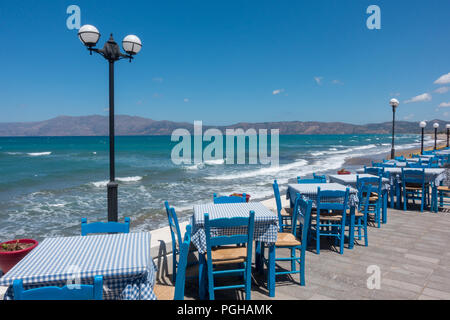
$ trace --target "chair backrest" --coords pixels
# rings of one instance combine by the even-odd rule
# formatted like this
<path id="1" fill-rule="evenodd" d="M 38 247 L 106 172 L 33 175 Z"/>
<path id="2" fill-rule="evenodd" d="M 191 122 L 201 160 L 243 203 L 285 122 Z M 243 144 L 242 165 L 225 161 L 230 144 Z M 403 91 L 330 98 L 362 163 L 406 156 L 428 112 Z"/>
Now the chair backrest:
<path id="1" fill-rule="evenodd" d="M 191 241 L 191 225 L 186 225 L 186 232 L 183 241 L 180 247 L 180 253 L 178 265 L 177 270 L 177 275 L 175 283 L 175 287 L 174 300 L 184 300 L 185 283 L 187 262 L 189 253 L 189 249 Z"/>
<path id="2" fill-rule="evenodd" d="M 415 163 L 413 162 L 407 162 L 407 166 L 405 167 L 410 168 L 422 168 L 429 167 L 429 165 L 426 165 L 422 164 L 420 161 Z"/>
<path id="3" fill-rule="evenodd" d="M 384 168 L 382 167 L 368 167 L 364 166 L 364 173 L 369 174 L 375 175 L 378 176 L 383 175 L 384 171 Z"/>
<path id="4" fill-rule="evenodd" d="M 360 178 L 358 174 L 357 176 L 356 188 L 358 191 L 361 187 L 363 183 L 364 184 L 368 185 L 368 184 L 372 185 L 374 190 L 372 191 L 379 193 L 381 196 L 382 182 L 382 178 L 381 176 L 375 177 L 364 177 Z"/>
<path id="5" fill-rule="evenodd" d="M 380 165 L 381 167 L 388 168 L 393 167 L 397 167 L 396 163 L 391 164 L 385 163 L 384 163 Z"/>
<path id="6" fill-rule="evenodd" d="M 402 167 L 402 184 L 404 187 L 406 183 L 416 184 L 420 184 L 423 186 L 425 183 L 425 169 L 403 169 Z"/>
<path id="7" fill-rule="evenodd" d="M 395 157 L 395 160 L 403 162 L 406 161 L 405 157 L 402 155 L 403 156 Z"/>
<path id="8" fill-rule="evenodd" d="M 282 205 L 279 188 L 277 181 L 278 180 L 274 180 L 273 186 L 275 201 L 276 199 L 277 213 L 279 222 L 279 226 L 282 226 L 282 217 L 281 215 Z"/>
<path id="9" fill-rule="evenodd" d="M 205 212 L 204 216 L 205 222 L 204 222 L 206 238 L 206 242 L 209 252 L 211 247 L 223 245 L 236 244 L 250 243 L 253 241 L 254 223 L 254 212 L 253 209 L 250 213 L 249 217 L 220 218 L 211 220 L 209 218 L 209 214 Z M 221 235 L 213 235 L 210 230 L 214 228 L 218 228 L 222 230 Z M 241 230 L 240 233 L 229 235 L 226 230 L 231 229 Z"/>
<path id="10" fill-rule="evenodd" d="M 317 180 L 321 180 L 321 182 L 326 183 L 327 181 L 327 180 L 325 175 L 318 175 L 315 173 L 313 173 L 313 179 Z"/>
<path id="11" fill-rule="evenodd" d="M 371 193 L 373 189 L 373 185 L 369 184 L 362 183 L 360 189 L 358 189 L 358 196 L 359 200 L 358 207 L 358 212 L 359 210 L 361 213 L 361 208 L 363 208 L 364 215 L 367 216 L 370 201 Z"/>
<path id="12" fill-rule="evenodd" d="M 24 290 L 23 285 L 23 281 L 19 279 L 14 280 L 13 285 L 14 299 L 17 300 L 103 300 L 103 277 L 99 275 L 94 277 L 94 285 L 77 284 L 67 285 L 63 287 L 51 286 Z"/>
<path id="13" fill-rule="evenodd" d="M 87 218 L 81 218 L 81 235 L 84 236 L 95 233 L 129 233 L 130 224 L 130 220 L 129 216 L 124 218 L 124 223 L 114 222 L 101 222 L 87 223 Z"/>
<path id="14" fill-rule="evenodd" d="M 218 197 L 216 193 L 214 193 L 213 198 L 213 200 L 214 204 L 218 204 L 235 203 L 241 203 L 246 202 L 246 195 L 247 194 L 243 193 L 242 197 L 236 196 L 224 196 Z"/>
<path id="15" fill-rule="evenodd" d="M 175 209 L 169 206 L 168 201 L 165 201 L 164 203 L 166 211 L 168 217 L 169 227 L 171 233 L 172 243 L 172 252 L 176 254 L 177 245 L 178 247 L 181 243 L 182 239 L 181 237 L 181 233 L 177 216 Z"/>
<path id="16" fill-rule="evenodd" d="M 346 211 L 348 206 L 349 192 L 349 188 L 346 188 L 346 191 L 336 190 L 325 190 L 321 191 L 320 187 L 318 187 L 317 200 L 317 218 L 318 220 L 322 209 L 323 210 L 331 210 L 342 211 L 344 214 Z"/>
<path id="17" fill-rule="evenodd" d="M 382 164 L 384 163 L 380 163 L 373 161 L 372 162 L 372 167 L 382 167 Z"/>
<path id="18" fill-rule="evenodd" d="M 326 177 L 325 180 L 324 180 L 320 178 L 306 179 L 302 179 L 301 177 L 297 177 L 297 183 L 300 184 L 307 184 L 322 183 L 326 183 Z"/>
<path id="19" fill-rule="evenodd" d="M 301 246 L 302 254 L 306 249 L 307 243 L 307 239 L 309 231 L 312 207 L 312 200 L 305 200 L 297 193 L 296 201 L 293 213 L 292 228 L 292 232 L 295 236 L 297 232 L 297 222 L 299 227 L 299 235 L 301 242 Z"/>

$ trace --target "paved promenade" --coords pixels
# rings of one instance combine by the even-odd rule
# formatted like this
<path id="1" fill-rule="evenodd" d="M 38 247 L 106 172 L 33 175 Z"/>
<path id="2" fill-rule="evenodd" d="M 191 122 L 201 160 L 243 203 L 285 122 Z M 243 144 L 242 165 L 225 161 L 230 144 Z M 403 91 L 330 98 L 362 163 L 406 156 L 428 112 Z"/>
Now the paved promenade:
<path id="1" fill-rule="evenodd" d="M 441 211 L 437 214 L 428 212 L 388 210 L 388 223 L 379 228 L 369 227 L 369 246 L 358 245 L 352 250 L 345 250 L 343 255 L 339 254 L 333 246 L 324 241 L 320 255 L 315 255 L 314 242 L 306 255 L 306 286 L 300 287 L 298 274 L 293 276 L 294 283 L 290 276 L 279 276 L 276 286 L 276 299 L 445 299 L 450 300 L 450 212 Z M 268 299 L 265 276 L 253 275 L 252 299 Z M 240 299 L 244 296 L 239 292 L 231 290 L 216 293 L 216 299 Z M 373 270 L 380 270 L 380 289 L 369 289 L 367 283 L 369 278 L 374 275 Z M 196 283 L 187 286 L 186 299 L 198 299 Z M 278 263 L 278 265 L 288 269 L 290 263 Z M 281 250 L 282 255 L 287 256 L 290 250 Z"/>

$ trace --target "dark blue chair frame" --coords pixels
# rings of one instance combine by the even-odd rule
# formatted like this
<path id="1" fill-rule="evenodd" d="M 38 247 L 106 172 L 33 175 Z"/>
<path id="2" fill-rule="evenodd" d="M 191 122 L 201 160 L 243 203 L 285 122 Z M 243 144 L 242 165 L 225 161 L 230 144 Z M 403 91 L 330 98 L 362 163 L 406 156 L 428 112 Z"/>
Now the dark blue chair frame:
<path id="1" fill-rule="evenodd" d="M 277 181 L 278 180 L 274 180 L 273 187 L 274 192 L 274 196 L 276 201 L 277 212 L 279 224 L 279 232 L 283 232 L 284 228 L 289 227 L 290 227 L 290 223 L 288 223 L 292 218 L 292 213 L 291 208 L 283 208 L 282 205 L 279 188 Z M 282 215 L 282 214 L 283 209 L 286 213 L 286 215 Z"/>
<path id="2" fill-rule="evenodd" d="M 317 199 L 316 221 L 315 225 L 311 224 L 312 228 L 312 237 L 316 239 L 316 253 L 320 255 L 320 236 L 328 236 L 335 237 L 337 242 L 339 242 L 340 249 L 339 251 L 342 255 L 344 251 L 345 231 L 346 219 L 349 195 L 349 188 L 344 191 L 335 190 L 331 191 L 327 190 L 321 191 L 319 186 L 318 188 Z M 331 219 L 326 219 L 326 213 L 332 212 L 336 214 L 336 211 L 341 212 L 340 223 L 333 223 Z M 321 199 L 343 199 L 339 202 L 325 202 Z M 326 222 L 321 222 L 321 214 L 323 218 L 322 221 L 328 221 Z M 326 211 L 324 216 L 321 211 Z"/>
<path id="3" fill-rule="evenodd" d="M 374 221 L 379 229 L 381 226 L 381 212 L 383 208 L 383 202 L 382 193 L 383 195 L 382 186 L 382 176 L 376 177 L 366 177 L 360 178 L 357 175 L 357 180 L 356 189 L 359 190 L 362 186 L 362 184 L 369 184 L 373 186 L 372 191 L 377 194 L 378 199 L 374 201 L 370 201 L 369 206 L 368 213 L 374 213 Z"/>
<path id="4" fill-rule="evenodd" d="M 176 273 L 177 273 L 175 284 L 175 289 L 174 300 L 184 300 L 185 285 L 186 275 L 186 270 L 188 265 L 187 261 L 188 261 L 189 250 L 191 241 L 191 234 L 192 230 L 191 225 L 187 225 L 186 230 L 183 241 L 180 247 L 180 251 L 178 265 Z"/>
<path id="5" fill-rule="evenodd" d="M 218 197 L 216 193 L 214 193 L 213 198 L 213 200 L 214 204 L 218 204 L 235 203 L 245 203 L 246 201 L 246 195 L 244 192 L 242 197 L 234 196 L 222 196 Z"/>
<path id="6" fill-rule="evenodd" d="M 358 190 L 358 197 L 360 200 L 358 204 L 358 213 L 360 214 L 355 216 L 355 220 L 354 227 L 357 228 L 358 234 L 358 240 L 362 240 L 361 228 L 364 232 L 364 236 L 365 246 L 368 246 L 368 233 L 367 226 L 370 197 L 373 187 L 371 184 L 362 183 L 361 187 Z"/>
<path id="7" fill-rule="evenodd" d="M 422 212 L 427 202 L 429 202 L 429 185 L 425 183 L 425 170 L 409 169 L 402 169 L 402 174 L 401 172 L 402 180 L 403 208 L 405 212 L 407 210 L 408 200 L 421 200 L 421 212 Z M 413 185 L 412 187 L 409 187 L 408 184 Z"/>
<path id="8" fill-rule="evenodd" d="M 291 271 L 275 271 L 275 278 L 277 275 L 292 274 L 300 273 L 300 285 L 305 286 L 305 254 L 308 243 L 308 238 L 310 225 L 312 206 L 312 200 L 305 201 L 298 192 L 297 192 L 292 219 L 292 228 L 290 232 L 285 232 L 292 234 L 294 239 L 298 240 L 300 244 L 296 245 L 283 245 L 279 241 L 275 245 L 275 250 L 280 249 L 289 249 L 291 253 L 290 257 L 276 258 L 275 256 L 275 261 L 291 261 Z M 264 243 L 261 243 L 261 258 L 260 263 L 264 262 L 269 268 L 269 260 L 264 257 Z M 297 250 L 300 251 L 300 256 L 296 254 Z M 297 270 L 297 264 L 299 264 L 299 270 Z"/>
<path id="9" fill-rule="evenodd" d="M 326 183 L 326 177 L 325 180 L 321 178 L 303 179 L 301 177 L 297 177 L 297 183 L 300 184 L 307 184 L 322 183 Z"/>
<path id="10" fill-rule="evenodd" d="M 176 283 L 177 265 L 178 265 L 177 258 L 180 252 L 179 247 L 181 243 L 181 233 L 177 216 L 175 209 L 170 207 L 167 200 L 164 204 L 166 210 L 167 218 L 168 216 L 169 228 L 171 233 L 172 245 L 172 282 Z"/>
<path id="11" fill-rule="evenodd" d="M 129 216 L 124 218 L 124 223 L 114 222 L 101 222 L 87 223 L 87 218 L 81 218 L 81 235 L 84 236 L 95 233 L 129 233 L 130 225 L 130 220 Z"/>
<path id="12" fill-rule="evenodd" d="M 209 296 L 210 300 L 214 300 L 216 290 L 224 290 L 241 288 L 245 288 L 246 300 L 251 300 L 251 272 L 252 256 L 255 212 L 252 210 L 249 215 L 249 217 L 221 218 L 210 220 L 208 212 L 204 214 L 204 222 L 207 248 L 206 257 L 208 285 Z M 230 245 L 233 244 L 246 244 L 246 254 L 247 252 L 246 260 L 242 268 L 216 271 L 213 269 L 212 252 L 213 247 Z M 237 274 L 243 275 L 244 280 L 244 284 L 221 286 L 218 287 L 214 286 L 214 276 L 236 275 Z M 218 228 L 222 229 L 233 228 L 243 229 L 241 234 L 214 236 L 210 233 L 212 228 Z"/>
<path id="13" fill-rule="evenodd" d="M 77 284 L 67 285 L 62 287 L 52 286 L 29 289 L 24 291 L 22 278 L 14 280 L 13 285 L 14 299 L 17 300 L 103 300 L 103 277 L 99 275 L 94 277 L 94 285 Z"/>

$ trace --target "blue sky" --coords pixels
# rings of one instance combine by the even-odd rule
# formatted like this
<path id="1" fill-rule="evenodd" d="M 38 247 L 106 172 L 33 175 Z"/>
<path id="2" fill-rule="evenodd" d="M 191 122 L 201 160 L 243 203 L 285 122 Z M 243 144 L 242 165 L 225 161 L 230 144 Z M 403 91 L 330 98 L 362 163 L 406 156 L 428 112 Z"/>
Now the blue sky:
<path id="1" fill-rule="evenodd" d="M 0 90 L 0 122 L 31 121 L 45 120 L 60 115 L 108 114 L 108 65 L 100 56 L 90 56 L 77 37 L 77 31 L 66 28 L 67 6 L 74 4 L 81 8 L 81 24 L 94 24 L 102 34 L 98 45 L 102 46 L 112 31 L 118 44 L 128 34 L 136 34 L 143 41 L 143 49 L 131 64 L 125 61 L 116 62 L 116 113 L 141 116 L 159 120 L 189 121 L 202 120 L 207 124 L 295 120 L 304 121 L 341 121 L 359 124 L 392 120 L 389 99 L 396 98 L 401 102 L 396 119 L 416 121 L 438 118 L 450 121 L 450 18 L 450 2 L 446 0 L 420 1 L 341 0 L 289 1 L 234 1 L 131 1 L 127 2 L 105 1 L 2 1 L 0 9 L 0 36 L 2 40 Z M 369 16 L 365 11 L 369 5 L 378 5 L 381 10 L 381 30 L 369 30 L 365 24 Z"/>

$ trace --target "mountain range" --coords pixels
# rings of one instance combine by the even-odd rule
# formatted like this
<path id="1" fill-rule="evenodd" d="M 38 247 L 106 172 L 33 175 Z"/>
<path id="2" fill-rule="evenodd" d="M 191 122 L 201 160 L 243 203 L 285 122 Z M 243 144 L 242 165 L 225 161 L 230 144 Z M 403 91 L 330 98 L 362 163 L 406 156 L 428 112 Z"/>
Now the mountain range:
<path id="1" fill-rule="evenodd" d="M 95 115 L 89 116 L 60 116 L 45 121 L 31 122 L 0 123 L 0 136 L 108 136 L 109 122 L 107 116 Z M 242 122 L 225 126 L 213 126 L 203 125 L 203 130 L 210 128 L 216 128 L 224 132 L 226 128 L 234 129 L 241 128 L 245 130 L 251 128 L 258 129 L 280 129 L 279 133 L 287 135 L 318 134 L 390 134 L 392 129 L 392 122 L 374 123 L 359 125 L 340 122 L 290 121 L 283 121 L 279 122 L 268 122 L 252 123 Z M 158 121 L 142 117 L 123 115 L 115 115 L 115 135 L 171 135 L 176 128 L 184 128 L 193 133 L 193 123 L 168 121 L 164 120 Z M 395 121 L 395 132 L 400 134 L 405 133 L 420 133 L 419 122 Z M 426 133 L 435 132 L 430 123 L 439 122 L 439 132 L 444 132 L 447 122 L 440 120 L 433 120 L 428 122 Z"/>

